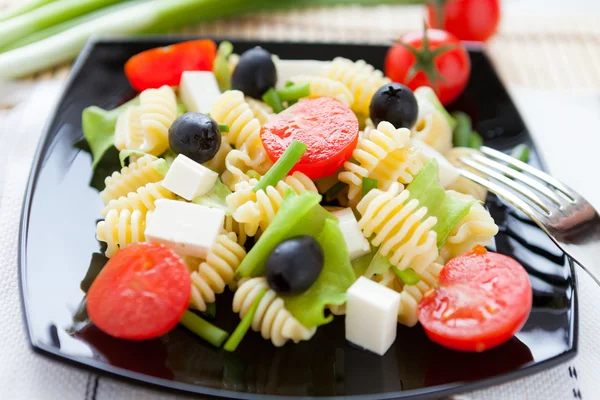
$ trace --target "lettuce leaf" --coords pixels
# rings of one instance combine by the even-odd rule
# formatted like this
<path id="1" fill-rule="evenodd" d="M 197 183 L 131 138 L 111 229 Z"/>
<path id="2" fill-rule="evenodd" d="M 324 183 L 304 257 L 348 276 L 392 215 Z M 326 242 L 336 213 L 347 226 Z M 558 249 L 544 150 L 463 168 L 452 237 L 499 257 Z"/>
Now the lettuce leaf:
<path id="1" fill-rule="evenodd" d="M 119 158 L 120 164 L 122 168 L 125 166 L 125 160 L 131 156 L 133 155 L 137 156 L 142 157 L 148 154 L 142 151 L 124 149 L 126 150 L 121 150 L 119 153 Z"/>
<path id="2" fill-rule="evenodd" d="M 446 194 L 446 192 L 439 182 L 438 175 L 438 165 L 437 160 L 432 159 L 421 170 L 410 184 L 406 188 L 410 194 L 409 199 L 415 199 L 419 200 L 421 206 L 427 207 L 428 212 L 427 215 L 436 217 L 438 222 L 433 229 L 437 234 L 437 242 L 438 248 L 442 247 L 451 231 L 460 220 L 467 215 L 471 206 L 477 201 L 465 201 Z"/>
<path id="3" fill-rule="evenodd" d="M 139 97 L 137 97 L 112 110 L 105 110 L 96 106 L 91 106 L 84 109 L 82 113 L 82 124 L 83 134 L 87 142 L 91 152 L 93 161 L 92 168 L 95 169 L 107 150 L 114 146 L 114 132 L 117 120 L 119 115 L 130 107 L 139 104 Z"/>
<path id="4" fill-rule="evenodd" d="M 226 197 L 233 192 L 218 178 L 214 187 L 207 193 L 203 195 L 196 197 L 191 201 L 197 204 L 203 205 L 208 207 L 222 209 L 227 215 L 231 215 L 231 212 L 226 202 Z"/>
<path id="5" fill-rule="evenodd" d="M 389 270 L 392 266 L 390 262 L 388 257 L 381 255 L 377 249 L 368 267 L 363 275 L 369 279 L 375 275 L 379 275 L 384 273 Z"/>
<path id="6" fill-rule="evenodd" d="M 432 104 L 445 118 L 453 131 L 456 126 L 457 122 L 453 117 L 444 107 L 440 101 L 432 88 L 427 86 L 421 86 L 414 91 L 414 95 L 418 100 L 420 99 L 428 102 Z"/>
<path id="7" fill-rule="evenodd" d="M 296 296 L 282 296 L 288 310 L 305 327 L 310 328 L 328 323 L 333 319 L 333 315 L 325 316 L 324 311 L 327 304 L 340 305 L 346 301 L 346 292 L 356 279 L 342 233 L 337 222 L 331 219 L 326 219 L 321 233 L 317 238 L 324 252 L 324 267 L 318 278 L 308 290 Z"/>

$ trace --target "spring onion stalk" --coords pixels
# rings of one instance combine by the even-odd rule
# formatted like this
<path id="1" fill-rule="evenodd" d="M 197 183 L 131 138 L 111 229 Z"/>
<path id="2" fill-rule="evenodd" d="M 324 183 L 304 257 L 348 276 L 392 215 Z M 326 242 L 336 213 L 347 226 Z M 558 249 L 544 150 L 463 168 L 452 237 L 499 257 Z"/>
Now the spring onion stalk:
<path id="1" fill-rule="evenodd" d="M 375 189 L 378 187 L 378 181 L 370 178 L 364 177 L 362 181 L 362 196 L 365 196 L 370 190 Z"/>
<path id="2" fill-rule="evenodd" d="M 397 276 L 407 285 L 416 285 L 421 279 L 419 275 L 411 268 L 408 268 L 404 270 L 400 270 L 396 267 L 392 265 L 392 269 Z"/>
<path id="3" fill-rule="evenodd" d="M 279 97 L 282 101 L 296 101 L 302 98 L 310 96 L 311 92 L 310 91 L 310 86 L 307 82 L 306 84 L 288 86 L 278 91 L 277 93 Z"/>
<path id="4" fill-rule="evenodd" d="M 214 319 L 216 316 L 216 303 L 214 302 L 206 305 L 206 311 L 202 312 L 202 314 L 208 318 Z"/>
<path id="5" fill-rule="evenodd" d="M 107 6 L 123 1 L 124 0 L 61 0 L 36 9 L 28 13 L 24 14 L 3 22 L 0 26 L 0 46 L 5 46 L 28 35 L 63 22 Z"/>
<path id="6" fill-rule="evenodd" d="M 279 113 L 284 110 L 284 107 L 282 102 L 277 92 L 274 88 L 271 88 L 262 96 L 262 100 L 268 105 L 272 108 L 275 113 Z"/>
<path id="7" fill-rule="evenodd" d="M 515 147 L 511 153 L 511 156 L 525 163 L 529 162 L 530 151 L 528 146 L 524 144 L 520 144 Z"/>
<path id="8" fill-rule="evenodd" d="M 229 131 L 229 126 L 225 124 L 218 124 L 220 132 L 223 133 L 228 133 Z"/>
<path id="9" fill-rule="evenodd" d="M 452 114 L 455 119 L 457 123 L 453 133 L 453 145 L 456 147 L 470 147 L 471 141 L 472 126 L 470 117 L 463 112 L 456 112 Z"/>
<path id="10" fill-rule="evenodd" d="M 12 7 L 5 11 L 0 14 L 0 21 L 4 21 L 20 15 L 22 15 L 48 4 L 53 2 L 57 0 L 33 0 L 17 7 Z"/>
<path id="11" fill-rule="evenodd" d="M 283 153 L 272 167 L 253 188 L 254 193 L 260 190 L 264 190 L 269 186 L 274 186 L 288 174 L 297 163 L 307 149 L 307 146 L 303 143 L 297 140 L 293 140 L 286 150 Z"/>
<path id="12" fill-rule="evenodd" d="M 180 321 L 182 325 L 199 336 L 200 337 L 216 347 L 220 347 L 227 338 L 229 336 L 228 333 L 206 321 L 190 311 L 186 310 Z"/>
<path id="13" fill-rule="evenodd" d="M 252 321 L 257 310 L 259 304 L 262 299 L 267 292 L 267 289 L 263 289 L 258 295 L 254 301 L 251 307 L 236 328 L 232 334 L 223 347 L 227 351 L 232 352 L 236 350 L 245 335 L 250 327 Z"/>
<path id="14" fill-rule="evenodd" d="M 233 46 L 231 42 L 227 41 L 222 41 L 219 45 L 213 67 L 213 72 L 217 80 L 220 90 L 223 92 L 231 88 L 231 72 L 230 72 L 228 59 L 233 52 Z"/>
<path id="15" fill-rule="evenodd" d="M 470 143 L 469 147 L 476 149 L 479 149 L 483 144 L 483 140 L 481 136 L 477 132 L 473 131 L 471 134 L 470 139 Z"/>

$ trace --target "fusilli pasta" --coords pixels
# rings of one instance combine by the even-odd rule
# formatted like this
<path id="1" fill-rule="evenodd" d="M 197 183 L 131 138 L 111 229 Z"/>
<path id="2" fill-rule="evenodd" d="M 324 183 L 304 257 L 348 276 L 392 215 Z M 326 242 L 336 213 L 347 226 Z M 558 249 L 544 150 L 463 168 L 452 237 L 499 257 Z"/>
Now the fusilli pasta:
<path id="1" fill-rule="evenodd" d="M 309 84 L 310 90 L 310 97 L 330 97 L 338 100 L 350 108 L 354 101 L 354 96 L 351 90 L 343 83 L 337 80 L 318 76 L 302 75 L 298 75 L 291 78 L 289 80 L 295 84 L 303 85 L 304 84 Z"/>
<path id="2" fill-rule="evenodd" d="M 432 229 L 438 221 L 435 217 L 427 217 L 427 209 L 419 206 L 419 201 L 415 199 L 408 200 L 410 193 L 406 190 L 402 191 L 400 183 L 393 183 L 387 192 L 373 188 L 356 207 L 362 217 L 358 222 L 359 227 L 366 238 L 371 238 L 371 244 L 376 247 L 381 246 L 378 251 L 384 256 L 389 256 L 392 264 L 403 270 L 410 267 L 418 272 L 422 271 L 438 257 L 437 241 L 437 234 Z"/>
<path id="3" fill-rule="evenodd" d="M 128 149 L 141 151 L 158 156 L 163 153 L 169 148 L 168 133 L 170 127 L 177 117 L 177 103 L 175 94 L 172 88 L 168 86 L 164 86 L 158 89 L 147 89 L 140 94 L 140 105 L 131 107 L 119 116 L 115 129 L 115 147 L 120 150 Z"/>
<path id="4" fill-rule="evenodd" d="M 470 195 L 481 202 L 485 202 L 487 195 L 487 189 L 483 186 L 464 177 L 460 176 L 456 181 L 446 188 L 457 192 Z M 473 154 L 481 154 L 478 150 L 470 148 L 460 147 L 455 147 L 445 154 L 447 158 L 454 166 L 465 169 L 477 174 L 482 175 L 472 168 L 460 162 L 459 157 L 466 156 Z"/>
<path id="5" fill-rule="evenodd" d="M 326 69 L 325 76 L 343 83 L 348 87 L 353 94 L 354 100 L 351 109 L 357 113 L 365 115 L 369 115 L 369 109 L 371 100 L 376 91 L 391 81 L 384 76 L 382 72 L 378 70 L 363 60 L 359 60 L 355 62 L 344 58 L 338 57 L 331 62 Z"/>
<path id="6" fill-rule="evenodd" d="M 252 161 L 247 153 L 236 149 L 231 151 L 227 156 L 225 160 L 225 170 L 222 176 L 222 181 L 230 190 L 234 191 L 236 186 L 240 183 L 250 181 L 251 177 L 248 175 L 248 171 L 253 170 L 253 165 Z M 254 170 L 257 174 L 259 173 Z"/>
<path id="7" fill-rule="evenodd" d="M 287 189 L 291 188 L 298 194 L 308 191 L 318 193 L 317 189 L 312 180 L 300 172 L 295 172 L 283 180 L 279 181 L 275 187 L 270 186 L 263 190 L 253 191 L 251 184 L 240 185 L 236 187 L 236 191 L 228 196 L 226 200 L 229 208 L 233 211 L 233 218 L 237 221 L 243 223 L 248 236 L 254 236 L 259 228 L 264 231 L 272 221 L 280 207 L 283 201 Z"/>
<path id="8" fill-rule="evenodd" d="M 247 237 L 245 230 L 244 224 L 238 222 L 230 215 L 226 215 L 224 221 L 224 231 L 228 233 L 231 232 L 235 234 L 237 242 L 242 246 L 246 243 Z"/>
<path id="9" fill-rule="evenodd" d="M 102 212 L 102 216 L 106 216 L 110 210 L 115 210 L 120 211 L 126 209 L 130 211 L 138 210 L 145 216 L 146 212 L 155 208 L 154 202 L 159 199 L 174 199 L 177 197 L 172 192 L 162 186 L 161 182 L 151 182 L 124 196 L 111 200 L 105 207 Z"/>
<path id="10" fill-rule="evenodd" d="M 105 188 L 99 195 L 106 205 L 112 200 L 128 194 L 149 183 L 161 181 L 166 174 L 168 167 L 166 160 L 157 158 L 150 155 L 145 155 L 138 160 L 121 169 L 105 179 Z"/>
<path id="11" fill-rule="evenodd" d="M 418 105 L 419 109 L 417 121 L 415 125 L 412 129 L 412 136 L 428 145 L 444 155 L 452 149 L 452 130 L 449 124 L 442 114 L 429 102 L 419 98 Z"/>
<path id="12" fill-rule="evenodd" d="M 420 155 L 421 151 L 410 144 L 410 131 L 404 128 L 396 129 L 388 122 L 379 122 L 377 129 L 371 129 L 368 138 L 360 138 L 357 146 L 352 155 L 355 161 L 348 161 L 344 163 L 344 171 L 338 175 L 339 180 L 349 185 L 348 197 L 351 202 L 355 202 L 361 197 L 363 178 L 367 177 L 378 180 L 379 188 L 386 190 L 392 184 L 397 182 L 404 184 L 409 184 L 423 166 L 423 159 Z"/>
<path id="13" fill-rule="evenodd" d="M 468 214 L 460 220 L 450 233 L 446 241 L 441 250 L 441 254 L 445 262 L 451 259 L 471 250 L 477 245 L 481 245 L 486 246 L 492 244 L 494 236 L 498 233 L 498 228 L 490 214 L 483 205 L 478 202 L 471 206 Z M 472 196 L 463 194 L 449 190 L 448 195 L 464 200 L 474 200 Z"/>
<path id="14" fill-rule="evenodd" d="M 226 140 L 222 140 L 221 144 L 217 152 L 212 159 L 202 164 L 206 167 L 220 174 L 224 172 L 226 167 L 226 158 L 228 154 L 233 150 L 231 146 Z"/>
<path id="15" fill-rule="evenodd" d="M 245 100 L 248 104 L 254 115 L 259 121 L 261 125 L 267 122 L 274 114 L 273 110 L 270 106 L 263 102 L 259 100 L 254 99 L 250 97 L 245 97 Z"/>
<path id="16" fill-rule="evenodd" d="M 107 248 L 105 255 L 110 258 L 121 248 L 127 245 L 134 243 L 143 242 L 145 239 L 144 230 L 145 232 L 145 217 L 140 210 L 131 211 L 126 209 L 120 211 L 112 209 L 108 212 L 104 221 L 98 222 L 96 229 L 96 236 L 98 240 L 107 244 Z"/>
<path id="17" fill-rule="evenodd" d="M 264 339 L 270 339 L 275 346 L 283 346 L 289 339 L 297 343 L 304 340 L 309 340 L 316 333 L 316 328 L 309 329 L 305 327 L 295 318 L 291 314 L 285 307 L 284 301 L 270 288 L 264 276 L 242 281 L 235 293 L 233 300 L 233 311 L 240 314 L 242 319 L 249 310 L 257 297 L 263 289 L 267 289 L 266 294 L 262 297 L 252 321 L 252 329 L 257 332 L 260 332 Z"/>
<path id="18" fill-rule="evenodd" d="M 246 255 L 245 249 L 237 243 L 237 238 L 235 233 L 227 233 L 218 236 L 213 247 L 208 253 L 206 260 L 202 262 L 198 265 L 197 270 L 191 273 L 192 287 L 190 305 L 194 308 L 202 311 L 206 311 L 206 305 L 215 301 L 215 295 L 223 292 L 226 285 L 230 284 L 234 279 L 235 272 Z"/>
<path id="19" fill-rule="evenodd" d="M 417 310 L 418 312 L 418 305 L 425 293 L 438 286 L 438 278 L 443 265 L 439 263 L 435 262 L 427 267 L 424 271 L 419 274 L 421 279 L 416 285 L 404 285 L 400 294 L 401 297 L 398 318 L 398 322 L 410 327 L 414 326 L 418 321 Z"/>

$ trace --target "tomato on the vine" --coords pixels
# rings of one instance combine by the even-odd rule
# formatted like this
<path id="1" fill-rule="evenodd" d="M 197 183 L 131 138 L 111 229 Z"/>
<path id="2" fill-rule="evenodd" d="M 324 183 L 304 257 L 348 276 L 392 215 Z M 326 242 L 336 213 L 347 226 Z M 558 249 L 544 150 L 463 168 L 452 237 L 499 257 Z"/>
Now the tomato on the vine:
<path id="1" fill-rule="evenodd" d="M 442 104 L 446 105 L 452 102 L 464 91 L 469 79 L 471 68 L 469 56 L 463 44 L 453 35 L 445 31 L 434 29 L 424 29 L 424 32 L 416 32 L 405 35 L 390 48 L 385 58 L 385 73 L 393 81 L 405 84 L 413 91 L 422 86 L 428 86 L 433 88 Z"/>
<path id="2" fill-rule="evenodd" d="M 443 29 L 451 33 L 461 40 L 470 41 L 478 41 L 485 42 L 496 32 L 500 18 L 500 9 L 499 0 L 431 0 L 427 7 L 427 22 L 430 27 L 438 29 Z"/>

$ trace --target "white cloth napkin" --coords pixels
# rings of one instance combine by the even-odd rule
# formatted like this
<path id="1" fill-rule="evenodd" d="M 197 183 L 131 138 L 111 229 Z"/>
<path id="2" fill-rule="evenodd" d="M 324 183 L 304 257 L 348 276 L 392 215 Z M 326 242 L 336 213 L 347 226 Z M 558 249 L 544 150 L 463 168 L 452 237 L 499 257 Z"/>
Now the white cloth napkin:
<path id="1" fill-rule="evenodd" d="M 163 392 L 106 377 L 55 361 L 33 352 L 29 344 L 23 321 L 19 289 L 17 254 L 18 232 L 22 201 L 32 160 L 43 126 L 61 87 L 60 82 L 41 82 L 30 92 L 26 99 L 14 108 L 5 119 L 0 120 L 0 268 L 0 399 L 21 400 L 53 399 L 76 400 L 143 399 L 147 400 L 192 398 L 197 399 L 202 397 Z M 597 185 L 596 168 L 592 168 L 591 162 L 596 156 L 599 138 L 593 130 L 600 125 L 600 96 L 596 94 L 582 94 L 546 93 L 533 90 L 513 89 L 513 94 L 552 172 L 581 192 L 600 209 L 600 189 Z M 458 396 L 455 399 L 595 399 L 599 397 L 600 384 L 595 380 L 600 364 L 600 347 L 596 345 L 594 333 L 600 331 L 600 313 L 595 301 L 600 298 L 600 288 L 578 267 L 580 326 L 579 354 L 573 361 L 536 375 L 491 388 Z M 0 85 L 0 93 L 8 89 Z"/>

